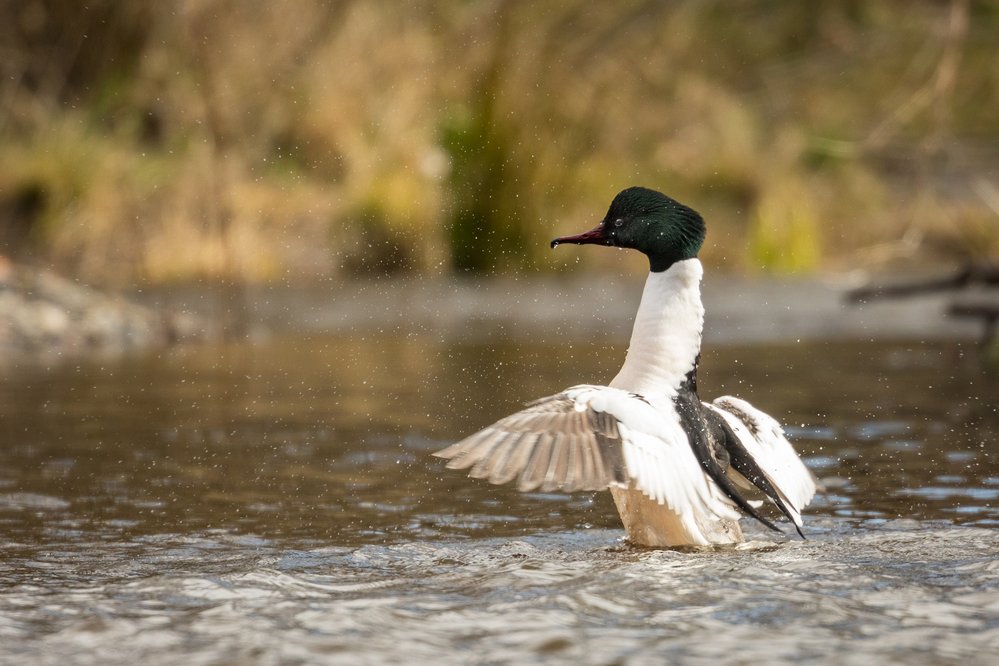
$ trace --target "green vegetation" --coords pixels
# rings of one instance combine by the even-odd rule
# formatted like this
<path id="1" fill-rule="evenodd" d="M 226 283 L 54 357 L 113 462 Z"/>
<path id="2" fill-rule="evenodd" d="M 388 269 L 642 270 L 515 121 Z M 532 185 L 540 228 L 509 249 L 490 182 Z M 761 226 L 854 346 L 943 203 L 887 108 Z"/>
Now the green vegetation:
<path id="1" fill-rule="evenodd" d="M 595 224 L 616 191 L 634 183 L 661 189 L 702 211 L 710 223 L 704 260 L 736 270 L 796 271 L 987 257 L 999 255 L 999 66 L 999 5 L 988 2 L 840 1 L 781 3 L 753 0 L 522 3 L 501 0 L 325 1 L 189 0 L 176 3 L 139 3 L 122 0 L 10 0 L 0 8 L 0 40 L 4 45 L 0 107 L 0 254 L 39 259 L 89 279 L 109 282 L 182 280 L 216 276 L 252 281 L 378 273 L 486 272 L 611 266 L 621 260 L 613 253 L 584 253 L 579 262 L 551 261 L 547 240 Z"/>

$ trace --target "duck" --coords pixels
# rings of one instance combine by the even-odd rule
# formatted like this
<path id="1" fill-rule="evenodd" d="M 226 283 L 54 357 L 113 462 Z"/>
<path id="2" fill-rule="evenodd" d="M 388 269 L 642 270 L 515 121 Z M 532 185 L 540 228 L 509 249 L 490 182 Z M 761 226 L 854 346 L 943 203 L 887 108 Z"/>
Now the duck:
<path id="1" fill-rule="evenodd" d="M 765 503 L 788 520 L 803 539 L 801 512 L 816 494 L 816 481 L 793 448 L 777 420 L 738 397 L 722 396 L 710 402 L 700 400 L 697 381 L 704 317 L 700 288 L 704 270 L 698 256 L 706 235 L 704 219 L 695 210 L 655 190 L 636 186 L 618 192 L 601 222 L 588 232 L 552 239 L 551 248 L 569 244 L 628 248 L 645 254 L 650 265 L 623 366 L 607 385 L 581 384 L 526 404 L 525 408 L 437 452 L 450 469 L 469 470 L 469 476 L 499 485 L 514 481 L 521 492 L 610 491 L 629 543 L 650 548 L 711 547 L 742 543 L 745 539 L 738 520 L 747 515 L 771 530 L 783 532 L 763 511 Z"/>

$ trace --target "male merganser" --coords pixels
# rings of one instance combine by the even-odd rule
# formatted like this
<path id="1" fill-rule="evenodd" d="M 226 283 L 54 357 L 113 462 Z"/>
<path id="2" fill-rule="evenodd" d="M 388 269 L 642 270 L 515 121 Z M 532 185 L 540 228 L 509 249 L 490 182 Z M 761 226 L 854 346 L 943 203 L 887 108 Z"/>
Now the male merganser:
<path id="1" fill-rule="evenodd" d="M 650 268 L 624 365 L 608 386 L 578 385 L 528 404 L 526 408 L 437 453 L 454 469 L 471 468 L 470 476 L 499 484 L 518 479 L 519 491 L 610 490 L 631 543 L 649 547 L 700 546 L 741 542 L 740 510 L 777 532 L 781 530 L 756 510 L 767 499 L 801 531 L 801 512 L 815 494 L 815 481 L 784 436 L 779 423 L 741 399 L 725 396 L 707 404 L 698 398 L 696 378 L 704 316 L 699 287 L 704 270 L 697 256 L 706 232 L 699 213 L 654 190 L 634 186 L 617 194 L 601 224 L 582 234 L 557 238 L 550 244 L 593 244 L 636 249 L 649 257 Z"/>

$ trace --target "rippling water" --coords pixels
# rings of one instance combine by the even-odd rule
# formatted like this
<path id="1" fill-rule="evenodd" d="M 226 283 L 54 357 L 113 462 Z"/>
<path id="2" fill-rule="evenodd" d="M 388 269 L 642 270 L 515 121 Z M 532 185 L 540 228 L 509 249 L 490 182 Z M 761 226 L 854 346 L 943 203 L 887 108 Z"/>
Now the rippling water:
<path id="1" fill-rule="evenodd" d="M 999 468 L 996 451 L 998 380 L 980 370 L 970 347 L 956 343 L 818 343 L 706 349 L 701 384 L 706 396 L 735 392 L 785 421 L 800 452 L 827 488 L 806 514 L 806 542 L 746 526 L 752 542 L 716 552 L 650 551 L 625 546 L 608 494 L 521 494 L 443 470 L 429 452 L 517 408 L 520 403 L 575 383 L 606 380 L 621 362 L 624 346 L 617 339 L 578 341 L 559 347 L 508 341 L 471 344 L 429 335 L 281 337 L 260 345 L 178 350 L 167 355 L 51 369 L 17 368 L 0 379 L 0 662 L 299 663 L 499 662 L 604 663 L 992 663 L 999 650 Z"/>

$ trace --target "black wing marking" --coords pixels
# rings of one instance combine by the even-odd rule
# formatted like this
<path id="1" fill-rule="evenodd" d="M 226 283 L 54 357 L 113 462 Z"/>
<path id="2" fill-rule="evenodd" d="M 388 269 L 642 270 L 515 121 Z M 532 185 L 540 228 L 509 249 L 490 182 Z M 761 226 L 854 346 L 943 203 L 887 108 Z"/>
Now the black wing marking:
<path id="1" fill-rule="evenodd" d="M 682 388 L 674 400 L 684 430 L 687 435 L 691 447 L 699 463 L 708 475 L 729 499 L 733 501 L 741 510 L 773 531 L 782 532 L 779 528 L 757 511 L 741 494 L 727 475 L 720 459 L 727 464 L 731 449 L 726 446 L 712 448 L 712 442 L 721 441 L 717 436 L 712 437 L 709 428 L 715 424 L 714 419 L 709 420 L 708 410 L 703 407 L 696 393 Z"/>
<path id="2" fill-rule="evenodd" d="M 704 414 L 713 428 L 717 429 L 722 435 L 720 440 L 727 452 L 732 467 L 741 474 L 775 504 L 780 511 L 790 520 L 801 539 L 805 538 L 793 515 L 763 470 L 741 442 L 736 434 L 721 416 L 710 409 L 704 409 Z"/>

